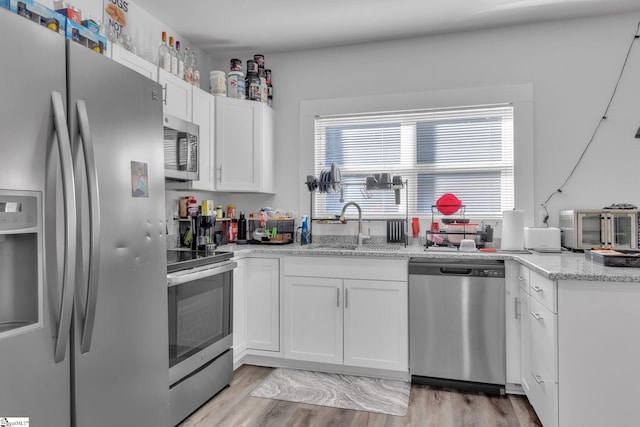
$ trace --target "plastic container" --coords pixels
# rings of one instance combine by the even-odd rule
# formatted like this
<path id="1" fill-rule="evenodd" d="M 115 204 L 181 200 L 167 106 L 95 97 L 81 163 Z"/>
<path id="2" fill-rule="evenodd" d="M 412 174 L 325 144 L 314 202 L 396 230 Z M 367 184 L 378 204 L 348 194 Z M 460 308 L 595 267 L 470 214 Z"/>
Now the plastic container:
<path id="1" fill-rule="evenodd" d="M 221 96 L 226 96 L 227 92 L 227 88 L 226 75 L 224 71 L 216 70 L 210 72 L 210 80 L 211 94 Z"/>
<path id="2" fill-rule="evenodd" d="M 227 80 L 227 96 L 233 98 L 242 99 L 246 99 L 245 84 L 245 79 L 241 71 L 233 71 L 229 73 Z"/>
<path id="3" fill-rule="evenodd" d="M 234 58 L 230 60 L 230 71 L 233 72 L 242 72 L 242 62 L 240 59 Z"/>

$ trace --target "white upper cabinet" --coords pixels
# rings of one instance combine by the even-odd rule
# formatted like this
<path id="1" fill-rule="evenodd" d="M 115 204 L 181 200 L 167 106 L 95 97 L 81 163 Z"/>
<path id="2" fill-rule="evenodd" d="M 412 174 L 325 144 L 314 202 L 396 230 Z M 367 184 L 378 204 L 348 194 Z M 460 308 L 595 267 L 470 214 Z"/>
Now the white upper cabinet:
<path id="1" fill-rule="evenodd" d="M 271 108 L 262 103 L 225 97 L 216 97 L 216 119 L 215 123 L 216 145 L 215 161 L 216 165 L 216 189 L 223 191 L 273 193 L 273 152 L 274 114 Z"/>
<path id="2" fill-rule="evenodd" d="M 208 191 L 215 191 L 215 97 L 212 95 L 194 86 L 192 96 L 193 107 L 192 112 L 192 121 L 199 126 L 199 180 L 189 181 L 189 189 Z"/>
<path id="3" fill-rule="evenodd" d="M 192 121 L 192 90 L 193 86 L 189 83 L 170 73 L 162 69 L 158 69 L 158 82 L 163 88 L 164 95 L 163 112 L 186 121 Z"/>
<path id="4" fill-rule="evenodd" d="M 116 44 L 110 44 L 111 56 L 113 60 L 145 76 L 154 81 L 157 81 L 158 69 L 156 65 L 144 59 Z"/>

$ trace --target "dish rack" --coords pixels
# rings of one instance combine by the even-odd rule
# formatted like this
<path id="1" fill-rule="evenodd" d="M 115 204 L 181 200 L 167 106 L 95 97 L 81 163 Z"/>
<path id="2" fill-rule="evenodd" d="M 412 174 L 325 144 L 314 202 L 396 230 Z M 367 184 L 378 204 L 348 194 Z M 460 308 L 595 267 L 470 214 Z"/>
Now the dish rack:
<path id="1" fill-rule="evenodd" d="M 435 212 L 439 211 L 438 207 L 451 207 L 460 208 L 455 212 L 461 216 L 450 223 L 444 225 L 455 224 L 462 225 L 463 231 L 452 231 L 430 230 L 426 231 L 427 237 L 427 241 L 426 246 L 458 246 L 461 241 L 453 242 L 450 241 L 449 236 L 456 236 L 455 240 L 472 239 L 476 242 L 476 247 L 484 247 L 485 243 L 493 240 L 493 231 L 490 227 L 472 232 L 466 230 L 465 224 L 470 223 L 466 218 L 466 205 L 431 205 L 431 224 L 435 224 Z M 443 236 L 442 241 L 438 241 L 434 236 Z"/>
<path id="2" fill-rule="evenodd" d="M 343 224 L 347 222 L 338 220 L 340 219 L 313 218 L 315 202 L 315 194 L 320 193 L 331 193 L 340 192 L 340 203 L 344 203 L 344 190 L 349 184 L 342 182 L 342 175 L 338 166 L 333 162 L 330 169 L 321 171 L 319 178 L 308 174 L 305 183 L 310 194 L 310 205 L 309 210 L 310 214 L 308 243 L 312 243 L 312 230 L 314 222 L 326 224 Z M 408 180 L 403 180 L 401 176 L 389 176 L 388 182 L 381 182 L 380 177 L 385 174 L 373 174 L 367 177 L 360 190 L 361 193 L 364 198 L 369 198 L 373 197 L 372 190 L 395 190 L 396 204 L 400 204 L 400 191 L 405 188 L 406 194 L 406 207 L 405 211 L 406 215 L 403 220 L 404 224 L 402 228 L 404 236 L 401 241 L 391 232 L 396 228 L 398 220 L 383 220 L 387 222 L 387 238 L 389 242 L 402 242 L 408 245 L 408 236 L 409 214 L 409 209 Z M 370 221 L 377 221 L 377 219 L 367 220 Z M 392 235 L 394 240 L 389 240 Z"/>

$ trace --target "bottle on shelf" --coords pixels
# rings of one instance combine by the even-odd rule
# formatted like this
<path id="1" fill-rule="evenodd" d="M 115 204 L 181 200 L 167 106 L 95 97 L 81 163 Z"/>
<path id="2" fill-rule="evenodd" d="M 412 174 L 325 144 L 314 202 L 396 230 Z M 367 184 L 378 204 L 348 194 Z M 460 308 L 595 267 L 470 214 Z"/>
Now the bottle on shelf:
<path id="1" fill-rule="evenodd" d="M 162 42 L 158 50 L 158 66 L 166 71 L 170 71 L 171 61 L 170 51 L 167 42 L 167 33 L 163 31 L 162 34 Z"/>
<path id="2" fill-rule="evenodd" d="M 185 48 L 184 57 L 184 80 L 188 82 L 188 83 L 192 83 L 193 79 L 193 70 L 192 59 L 190 50 L 189 46 Z"/>
<path id="3" fill-rule="evenodd" d="M 197 54 L 196 49 L 192 50 L 192 60 L 191 64 L 193 68 L 193 73 L 192 84 L 198 87 L 200 86 L 200 73 L 198 69 L 197 68 Z"/>
<path id="4" fill-rule="evenodd" d="M 174 40 L 173 36 L 169 37 L 170 60 L 170 73 L 177 76 L 178 62 L 177 52 L 174 46 Z"/>
<path id="5" fill-rule="evenodd" d="M 181 79 L 185 78 L 184 77 L 184 56 L 182 52 L 180 50 L 180 41 L 176 41 L 177 63 L 177 73 L 176 75 Z"/>

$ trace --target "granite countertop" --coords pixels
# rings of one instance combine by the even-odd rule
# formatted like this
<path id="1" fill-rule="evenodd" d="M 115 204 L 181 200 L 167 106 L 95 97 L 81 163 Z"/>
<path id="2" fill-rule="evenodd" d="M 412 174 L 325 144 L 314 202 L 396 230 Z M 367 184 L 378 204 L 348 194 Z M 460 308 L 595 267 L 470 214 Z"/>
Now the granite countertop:
<path id="1" fill-rule="evenodd" d="M 451 251 L 427 249 L 419 245 L 411 245 L 406 247 L 402 244 L 365 244 L 360 248 L 353 249 L 355 245 L 343 244 L 321 244 L 301 245 L 296 243 L 285 245 L 243 245 L 231 244 L 220 246 L 217 250 L 230 251 L 239 256 L 251 254 L 293 255 L 355 257 L 409 258 L 414 257 L 437 259 L 475 259 L 514 260 L 552 280 L 578 280 L 612 282 L 633 282 L 640 283 L 640 268 L 626 267 L 606 267 L 585 259 L 584 254 L 565 251 L 558 253 L 524 253 L 496 252 L 492 253 Z"/>

